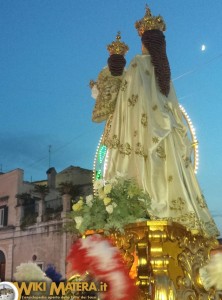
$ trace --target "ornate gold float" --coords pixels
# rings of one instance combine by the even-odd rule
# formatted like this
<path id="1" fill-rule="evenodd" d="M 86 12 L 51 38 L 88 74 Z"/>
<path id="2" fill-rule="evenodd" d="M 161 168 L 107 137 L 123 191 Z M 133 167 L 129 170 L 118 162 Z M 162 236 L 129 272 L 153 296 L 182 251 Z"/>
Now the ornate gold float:
<path id="1" fill-rule="evenodd" d="M 218 246 L 218 241 L 214 238 L 207 238 L 194 232 L 189 231 L 181 225 L 174 222 L 157 220 L 159 221 L 148 221 L 127 225 L 124 235 L 114 232 L 111 236 L 115 244 L 122 252 L 125 260 L 130 270 L 130 275 L 135 278 L 140 291 L 140 294 L 136 300 L 206 300 L 215 299 L 215 292 L 213 289 L 206 291 L 203 286 L 199 274 L 199 269 L 208 261 L 211 250 Z"/>

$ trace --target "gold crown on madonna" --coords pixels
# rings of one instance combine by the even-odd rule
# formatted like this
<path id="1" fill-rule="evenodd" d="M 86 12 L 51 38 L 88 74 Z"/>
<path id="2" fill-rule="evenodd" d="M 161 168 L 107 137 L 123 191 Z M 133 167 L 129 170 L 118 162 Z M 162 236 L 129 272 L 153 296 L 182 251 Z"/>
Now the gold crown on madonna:
<path id="1" fill-rule="evenodd" d="M 137 30 L 139 35 L 142 36 L 145 31 L 157 29 L 161 31 L 165 31 L 166 29 L 166 25 L 162 17 L 163 16 L 157 15 L 159 16 L 152 16 L 150 8 L 146 4 L 146 12 L 144 18 L 143 18 L 135 23 L 135 27 Z"/>
<path id="2" fill-rule="evenodd" d="M 121 41 L 121 37 L 120 32 L 119 30 L 116 37 L 116 41 L 113 41 L 111 44 L 107 45 L 107 50 L 109 51 L 110 55 L 115 54 L 125 55 L 126 53 L 129 49 L 128 45 L 127 45 L 123 42 Z"/>

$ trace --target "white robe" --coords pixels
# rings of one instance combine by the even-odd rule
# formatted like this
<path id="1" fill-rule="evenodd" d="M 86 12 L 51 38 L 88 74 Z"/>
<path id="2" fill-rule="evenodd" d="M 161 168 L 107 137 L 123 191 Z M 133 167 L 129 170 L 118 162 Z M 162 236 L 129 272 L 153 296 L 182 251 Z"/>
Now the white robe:
<path id="1" fill-rule="evenodd" d="M 152 198 L 152 207 L 149 213 L 152 219 L 158 218 L 172 220 L 181 224 L 192 230 L 212 236 L 218 235 L 218 231 L 208 209 L 194 173 L 190 158 L 192 145 L 187 136 L 187 129 L 183 122 L 181 113 L 173 86 L 171 83 L 169 96 L 165 97 L 160 91 L 155 77 L 154 68 L 152 64 L 150 55 L 137 55 L 131 62 L 122 82 L 118 96 L 115 110 L 112 118 L 111 125 L 107 126 L 104 136 L 104 142 L 108 149 L 108 155 L 105 174 L 105 179 L 110 179 L 116 176 L 117 172 L 124 174 L 128 178 L 134 178 L 137 182 Z"/>

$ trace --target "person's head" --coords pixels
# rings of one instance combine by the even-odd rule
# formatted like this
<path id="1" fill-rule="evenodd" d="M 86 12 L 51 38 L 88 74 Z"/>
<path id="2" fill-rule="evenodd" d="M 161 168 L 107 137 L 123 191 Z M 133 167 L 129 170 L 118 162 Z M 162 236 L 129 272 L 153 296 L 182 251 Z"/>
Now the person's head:
<path id="1" fill-rule="evenodd" d="M 153 29 L 155 30 L 149 30 L 145 31 L 142 35 L 141 40 L 144 46 L 148 51 L 151 56 L 151 60 L 154 66 L 156 78 L 161 92 L 163 95 L 168 96 L 170 89 L 170 81 L 171 75 L 170 68 L 166 52 L 166 44 L 165 37 L 162 31 L 157 29 Z"/>

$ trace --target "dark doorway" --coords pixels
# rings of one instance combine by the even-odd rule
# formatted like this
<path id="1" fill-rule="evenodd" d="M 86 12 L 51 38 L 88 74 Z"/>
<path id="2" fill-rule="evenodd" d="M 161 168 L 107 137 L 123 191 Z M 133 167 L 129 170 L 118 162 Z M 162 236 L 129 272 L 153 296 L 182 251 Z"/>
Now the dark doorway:
<path id="1" fill-rule="evenodd" d="M 0 250 L 0 281 L 5 281 L 5 266 L 6 262 L 4 253 Z"/>

